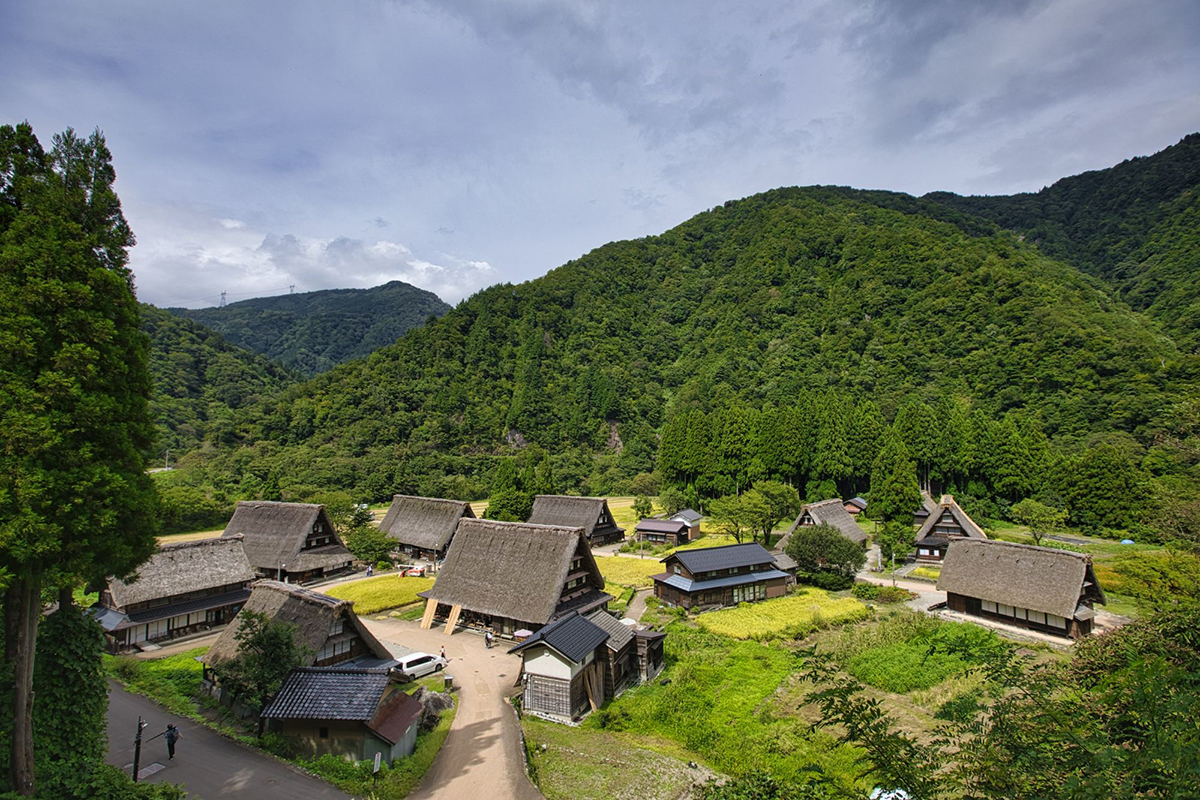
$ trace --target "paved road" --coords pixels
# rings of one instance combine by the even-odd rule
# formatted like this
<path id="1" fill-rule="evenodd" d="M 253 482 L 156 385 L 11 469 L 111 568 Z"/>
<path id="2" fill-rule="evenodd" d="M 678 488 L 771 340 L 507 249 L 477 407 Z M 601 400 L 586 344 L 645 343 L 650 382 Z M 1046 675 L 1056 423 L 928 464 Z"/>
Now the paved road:
<path id="1" fill-rule="evenodd" d="M 513 688 L 520 671 L 521 657 L 506 654 L 512 643 L 504 642 L 490 650 L 486 649 L 482 637 L 461 630 L 447 637 L 440 626 L 421 631 L 418 621 L 380 620 L 363 617 L 366 626 L 386 644 L 436 654 L 444 644 L 450 663 L 445 672 L 453 676 L 457 687 L 458 709 L 449 734 L 429 771 L 410 796 L 411 800 L 501 800 L 537 800 L 543 796 L 530 782 L 526 774 L 519 726 L 512 708 L 503 699 Z"/>
<path id="2" fill-rule="evenodd" d="M 139 714 L 149 723 L 144 733 L 141 761 L 143 779 L 149 782 L 167 782 L 181 784 L 188 790 L 190 799 L 217 800 L 224 798 L 253 798 L 259 800 L 348 800 L 349 796 L 326 783 L 278 761 L 239 745 L 189 720 L 170 714 L 144 697 L 128 693 L 115 682 L 110 682 L 108 725 L 109 746 L 108 763 L 124 768 L 133 762 L 133 739 Z M 149 741 L 144 741 L 164 730 L 168 722 L 175 723 L 182 733 L 175 760 L 168 760 L 165 742 L 162 737 Z M 161 767 L 151 775 L 146 775 L 147 768 L 152 770 Z"/>

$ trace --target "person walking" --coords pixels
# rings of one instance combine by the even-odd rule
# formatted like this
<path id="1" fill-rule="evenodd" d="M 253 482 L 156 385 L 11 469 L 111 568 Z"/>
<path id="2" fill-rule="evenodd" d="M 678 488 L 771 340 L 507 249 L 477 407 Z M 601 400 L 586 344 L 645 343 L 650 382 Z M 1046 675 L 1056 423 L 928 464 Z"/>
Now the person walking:
<path id="1" fill-rule="evenodd" d="M 446 654 L 444 645 L 442 645 L 440 651 L 440 656 L 443 661 L 446 660 Z"/>
<path id="2" fill-rule="evenodd" d="M 182 735 L 174 724 L 168 724 L 165 733 L 165 737 L 168 749 L 169 756 L 169 760 L 174 760 L 176 744 Z"/>

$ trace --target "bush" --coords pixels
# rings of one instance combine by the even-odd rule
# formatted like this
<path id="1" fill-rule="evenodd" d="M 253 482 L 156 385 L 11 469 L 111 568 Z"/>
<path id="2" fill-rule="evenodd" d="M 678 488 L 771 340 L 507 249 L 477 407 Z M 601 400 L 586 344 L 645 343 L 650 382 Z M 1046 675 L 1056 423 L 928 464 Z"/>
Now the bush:
<path id="1" fill-rule="evenodd" d="M 697 621 L 702 629 L 733 638 L 761 640 L 786 637 L 797 638 L 829 625 L 865 619 L 868 613 L 866 608 L 855 598 L 833 598 L 820 589 L 805 589 L 786 597 L 754 603 L 744 603 L 735 608 L 721 610 L 701 615 Z"/>
<path id="2" fill-rule="evenodd" d="M 814 572 L 806 572 L 797 570 L 796 577 L 798 582 L 811 585 L 829 591 L 840 591 L 851 587 L 854 582 L 854 578 L 836 571 L 828 570 L 822 570 Z"/>
<path id="3" fill-rule="evenodd" d="M 873 583 L 867 582 L 856 582 L 852 589 L 852 594 L 856 597 L 863 600 L 876 600 L 879 595 L 879 586 Z"/>

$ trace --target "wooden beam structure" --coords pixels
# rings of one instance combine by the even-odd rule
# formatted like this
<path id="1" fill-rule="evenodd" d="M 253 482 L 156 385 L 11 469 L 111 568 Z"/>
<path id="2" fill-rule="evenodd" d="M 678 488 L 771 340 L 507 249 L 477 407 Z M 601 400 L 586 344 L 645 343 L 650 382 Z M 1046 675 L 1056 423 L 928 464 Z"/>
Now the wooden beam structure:
<path id="1" fill-rule="evenodd" d="M 451 635 L 457 624 L 462 611 L 462 606 L 458 604 L 453 605 L 444 630 L 445 635 Z"/>
<path id="2" fill-rule="evenodd" d="M 425 610 L 419 627 L 426 630 L 431 628 L 438 604 L 437 600 L 432 598 L 428 598 Z"/>

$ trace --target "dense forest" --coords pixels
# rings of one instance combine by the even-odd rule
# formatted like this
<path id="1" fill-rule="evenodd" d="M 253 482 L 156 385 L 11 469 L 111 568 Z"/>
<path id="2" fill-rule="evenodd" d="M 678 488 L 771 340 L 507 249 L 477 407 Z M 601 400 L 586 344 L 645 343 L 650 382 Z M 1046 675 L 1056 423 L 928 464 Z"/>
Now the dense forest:
<path id="1" fill-rule="evenodd" d="M 296 381 L 297 377 L 265 358 L 230 344 L 220 335 L 199 324 L 143 303 L 140 307 L 141 328 L 150 338 L 150 368 L 155 387 L 150 406 L 157 423 L 157 437 L 150 463 L 161 462 L 167 449 L 176 459 L 207 441 L 213 446 L 237 443 L 236 412 L 257 402 Z"/>
<path id="2" fill-rule="evenodd" d="M 467 498 L 487 496 L 497 464 L 524 451 L 548 452 L 554 489 L 598 494 L 628 491 L 635 481 L 690 486 L 700 500 L 735 490 L 759 476 L 786 480 L 801 489 L 869 492 L 868 450 L 842 460 L 827 455 L 839 433 L 859 437 L 856 416 L 903 439 L 907 418 L 921 419 L 923 434 L 909 443 L 927 486 L 964 492 L 997 514 L 1022 495 L 1040 495 L 1082 517 L 1127 525 L 1135 512 L 1108 515 L 1080 507 L 1062 478 L 1091 450 L 1126 477 L 1144 508 L 1152 496 L 1192 502 L 1197 476 L 1196 358 L 1107 286 L 1114 269 L 1083 270 L 1071 263 L 1078 253 L 1035 241 L 1010 219 L 984 220 L 973 199 L 929 198 L 828 187 L 778 189 L 719 206 L 657 237 L 608 244 L 531 282 L 487 288 L 398 342 L 263 401 L 239 419 L 240 444 L 188 457 L 188 471 L 172 477 L 223 501 L 239 496 L 298 497 L 337 488 L 377 501 L 399 491 Z M 1143 196 L 1147 182 L 1177 197 L 1137 213 L 1115 205 L 1147 230 L 1110 243 L 1115 266 L 1169 238 L 1177 269 L 1189 270 L 1195 258 L 1180 244 L 1196 237 L 1195 207 L 1180 188 L 1195 173 L 1197 136 L 1161 154 L 1081 177 L 1095 197 Z M 746 460 L 732 472 L 721 467 L 690 470 L 673 463 L 672 436 L 702 416 L 694 442 L 712 463 L 731 462 L 725 446 L 736 442 Z M 1113 228 L 1134 223 L 1076 220 L 1077 252 L 1090 252 Z M 1011 442 L 1014 429 L 1043 464 L 1031 469 L 1026 444 L 1001 458 L 991 448 Z M 766 440 L 787 458 L 773 462 L 752 449 Z M 1077 216 L 1107 213 L 1098 201 L 1081 204 Z M 783 418 L 790 438 L 763 433 Z"/>
<path id="3" fill-rule="evenodd" d="M 306 376 L 311 376 L 395 342 L 409 330 L 449 311 L 450 307 L 434 294 L 399 281 L 394 281 L 368 289 L 334 289 L 251 299 L 219 307 L 196 309 L 167 309 L 177 315 L 191 319 L 223 335 L 229 342 L 264 356 Z"/>
<path id="4" fill-rule="evenodd" d="M 1110 169 L 1089 172 L 1061 180 L 1039 192 L 995 197 L 963 197 L 947 193 L 931 193 L 927 199 L 991 220 L 1037 244 L 1042 251 L 1107 281 L 1131 306 L 1160 321 L 1182 348 L 1194 353 L 1200 348 L 1200 284 L 1195 279 L 1200 266 L 1200 134 L 1193 134 L 1153 156 L 1130 159 Z"/>

